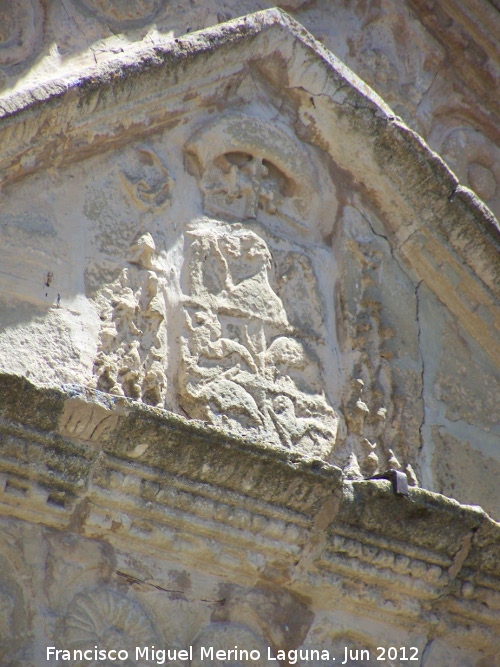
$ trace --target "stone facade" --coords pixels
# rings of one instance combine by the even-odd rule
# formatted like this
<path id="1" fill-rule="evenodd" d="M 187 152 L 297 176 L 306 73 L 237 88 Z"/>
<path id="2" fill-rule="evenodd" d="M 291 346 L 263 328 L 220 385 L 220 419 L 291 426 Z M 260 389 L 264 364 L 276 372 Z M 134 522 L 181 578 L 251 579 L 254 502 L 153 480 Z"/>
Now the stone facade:
<path id="1" fill-rule="evenodd" d="M 285 7 L 386 98 L 411 129 L 367 85 L 282 10 L 269 10 L 231 21 L 232 3 L 104 2 L 14 2 L 0 37 L 0 70 L 6 90 L 1 98 L 0 321 L 0 532 L 6 566 L 0 575 L 0 665 L 62 664 L 45 647 L 123 649 L 130 665 L 154 664 L 152 648 L 193 649 L 192 663 L 201 664 L 201 646 L 255 650 L 266 665 L 293 663 L 293 649 L 320 648 L 340 660 L 352 650 L 351 664 L 375 665 L 385 649 L 387 665 L 414 655 L 418 665 L 496 665 L 500 619 L 500 496 L 495 480 L 500 472 L 499 226 L 490 210 L 466 185 L 497 211 L 498 150 L 493 142 L 495 107 L 487 88 L 496 75 L 489 2 L 473 15 L 472 2 L 431 13 L 423 3 L 290 3 Z M 462 67 L 455 56 L 458 37 L 475 39 Z M 384 478 L 397 473 L 410 482 L 408 496 Z M 470 83 L 479 45 L 484 51 L 482 76 Z M 240 15 L 266 3 L 238 2 Z M 415 130 L 444 156 L 456 176 Z M 148 655 L 135 656 L 135 647 L 151 647 Z M 94 658 L 70 664 L 100 664 Z"/>

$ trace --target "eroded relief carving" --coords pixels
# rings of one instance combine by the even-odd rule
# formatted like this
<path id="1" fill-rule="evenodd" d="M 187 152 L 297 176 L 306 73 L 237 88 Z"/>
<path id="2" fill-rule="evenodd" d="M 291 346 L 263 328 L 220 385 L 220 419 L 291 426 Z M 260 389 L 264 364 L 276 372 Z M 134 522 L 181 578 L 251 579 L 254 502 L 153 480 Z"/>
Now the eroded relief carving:
<path id="1" fill-rule="evenodd" d="M 144 147 L 136 149 L 135 159 L 127 163 L 122 170 L 120 175 L 124 188 L 135 204 L 141 209 L 162 209 L 169 203 L 172 180 L 166 168 L 154 151 Z"/>
<path id="2" fill-rule="evenodd" d="M 344 388 L 343 400 L 347 434 L 343 444 L 342 458 L 347 462 L 346 475 L 352 478 L 368 477 L 389 468 L 404 469 L 412 483 L 416 483 L 416 476 L 410 462 L 418 449 L 418 423 L 417 419 L 421 389 L 421 376 L 418 371 L 419 363 L 418 333 L 409 314 L 415 306 L 413 287 L 407 287 L 405 305 L 406 315 L 401 305 L 397 320 L 390 318 L 386 302 L 396 284 L 401 291 L 405 284 L 401 276 L 391 272 L 386 249 L 381 241 L 366 234 L 363 218 L 357 212 L 345 210 L 345 215 L 351 237 L 346 240 L 345 250 L 347 270 L 341 300 L 346 331 L 356 358 L 351 383 Z"/>
<path id="3" fill-rule="evenodd" d="M 310 260 L 303 248 L 269 235 L 255 219 L 261 220 L 273 230 L 284 230 L 282 235 L 298 234 L 308 226 L 300 216 L 307 203 L 307 180 L 299 187 L 297 178 L 285 172 L 287 155 L 292 167 L 310 175 L 312 168 L 281 130 L 274 137 L 266 123 L 238 117 L 223 120 L 224 138 L 218 125 L 199 132 L 187 147 L 191 168 L 198 178 L 206 212 L 223 219 L 199 218 L 186 231 L 181 359 L 178 383 L 181 408 L 190 416 L 243 435 L 251 435 L 279 445 L 313 455 L 328 456 L 335 442 L 338 419 L 326 396 L 323 374 L 316 347 L 324 341 L 326 333 L 317 280 Z M 223 153 L 211 157 L 207 148 L 220 140 Z M 297 305 L 297 297 L 305 300 L 306 306 Z"/>
<path id="4" fill-rule="evenodd" d="M 315 194 L 315 186 L 325 178 L 289 132 L 270 123 L 238 114 L 201 128 L 186 145 L 186 166 L 198 181 L 205 211 L 214 217 L 195 217 L 185 226 L 180 291 L 176 296 L 170 288 L 175 269 L 166 266 L 149 231 L 138 234 L 127 251 L 127 263 L 115 279 L 97 291 L 94 300 L 102 322 L 92 384 L 99 389 L 164 408 L 173 392 L 167 385 L 167 374 L 176 382 L 178 408 L 188 415 L 243 436 L 249 436 L 314 456 L 328 457 L 335 443 L 338 420 L 325 388 L 324 368 L 328 336 L 324 300 L 317 274 L 318 257 L 332 258 L 322 238 L 331 232 L 333 219 L 325 220 L 325 209 L 334 214 L 335 206 Z M 123 161 L 119 176 L 124 189 L 139 211 L 148 212 L 142 228 L 163 218 L 171 200 L 172 180 L 166 167 L 152 149 L 140 146 L 128 162 Z M 178 302 L 177 334 L 179 357 L 167 344 L 167 307 L 174 311 Z"/>
<path id="5" fill-rule="evenodd" d="M 135 646 L 160 645 L 160 639 L 151 622 L 142 608 L 138 603 L 110 589 L 103 589 L 78 593 L 69 606 L 64 629 L 65 646 L 69 649 L 79 649 L 92 648 L 97 645 L 107 651 L 119 648 L 129 652 L 129 659 L 122 664 L 132 667 L 146 663 L 135 661 Z M 111 662 L 98 663 L 85 661 L 75 663 L 75 667 L 80 667 L 92 665 L 111 665 Z"/>
<path id="6" fill-rule="evenodd" d="M 219 157 L 203 182 L 206 206 L 208 210 L 226 210 L 237 218 L 256 218 L 258 209 L 261 208 L 270 213 L 274 214 L 282 203 L 288 183 L 286 177 L 269 163 L 262 159 L 245 152 L 229 152 Z"/>
<path id="7" fill-rule="evenodd" d="M 31 56 L 37 49 L 41 41 L 43 28 L 43 11 L 38 0 L 13 0 L 0 3 L 0 66 L 16 65 Z"/>
<path id="8" fill-rule="evenodd" d="M 232 114 L 202 128 L 191 138 L 186 147 L 186 165 L 189 171 L 196 176 L 203 198 L 204 209 L 207 214 L 229 220 L 261 219 L 269 229 L 289 236 L 303 234 L 309 238 L 326 233 L 335 216 L 336 200 L 328 196 L 321 198 L 317 194 L 324 185 L 324 192 L 332 192 L 332 183 L 327 184 L 323 173 L 318 171 L 292 135 L 276 124 L 241 114 Z"/>
<path id="9" fill-rule="evenodd" d="M 129 248 L 128 265 L 120 273 L 117 279 L 103 288 L 96 297 L 96 303 L 102 323 L 97 357 L 94 366 L 94 383 L 97 388 L 111 393 L 142 400 L 149 404 L 163 406 L 167 384 L 165 361 L 167 353 L 166 308 L 161 286 L 163 275 L 155 260 L 156 245 L 150 233 L 145 233 L 136 238 Z"/>
<path id="10" fill-rule="evenodd" d="M 191 416 L 240 432 L 271 437 L 275 443 L 320 455 L 328 451 L 335 439 L 337 421 L 333 410 L 327 403 L 322 388 L 322 375 L 319 363 L 313 352 L 296 336 L 297 332 L 290 324 L 282 301 L 270 284 L 272 257 L 267 244 L 255 233 L 239 224 L 225 225 L 205 219 L 187 233 L 190 296 L 184 302 L 184 334 L 181 341 L 181 371 L 179 377 L 183 409 Z"/>
<path id="11" fill-rule="evenodd" d="M 154 19 L 164 4 L 164 0 L 77 0 L 77 3 L 99 19 L 103 21 L 109 22 L 116 27 L 124 28 L 131 28 L 143 25 Z"/>

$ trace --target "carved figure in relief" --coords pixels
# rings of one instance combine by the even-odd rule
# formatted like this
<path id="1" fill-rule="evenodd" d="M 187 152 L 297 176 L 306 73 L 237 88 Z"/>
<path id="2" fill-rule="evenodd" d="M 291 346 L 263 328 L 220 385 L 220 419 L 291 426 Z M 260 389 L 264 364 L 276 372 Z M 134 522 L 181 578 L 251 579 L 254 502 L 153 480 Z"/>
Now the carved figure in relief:
<path id="1" fill-rule="evenodd" d="M 129 265 L 122 270 L 117 280 L 105 287 L 96 297 L 102 323 L 98 352 L 94 365 L 94 382 L 96 387 L 116 395 L 122 395 L 141 400 L 149 404 L 163 406 L 166 392 L 166 376 L 165 361 L 167 348 L 166 311 L 161 285 L 164 279 L 161 271 L 155 264 L 155 244 L 151 235 L 147 233 L 139 236 L 131 245 L 129 251 Z"/>
<path id="2" fill-rule="evenodd" d="M 189 296 L 184 299 L 184 324 L 181 342 L 181 363 L 179 376 L 180 404 L 187 414 L 241 434 L 249 434 L 312 454 L 326 456 L 335 442 L 337 417 L 324 396 L 321 371 L 316 357 L 297 336 L 297 331 L 290 324 L 282 301 L 271 285 L 272 255 L 266 242 L 253 231 L 239 224 L 231 225 L 205 220 L 188 232 L 187 267 Z"/>

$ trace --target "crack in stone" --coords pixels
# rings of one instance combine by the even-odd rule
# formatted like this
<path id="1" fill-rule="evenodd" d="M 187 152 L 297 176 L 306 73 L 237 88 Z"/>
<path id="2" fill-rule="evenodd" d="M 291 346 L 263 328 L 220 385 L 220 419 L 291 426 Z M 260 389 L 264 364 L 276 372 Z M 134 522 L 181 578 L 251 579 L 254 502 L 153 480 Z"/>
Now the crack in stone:
<path id="1" fill-rule="evenodd" d="M 425 359 L 422 348 L 421 306 L 420 299 L 420 290 L 423 280 L 421 279 L 415 287 L 416 311 L 417 337 L 418 347 L 421 365 L 421 385 L 420 398 L 423 410 L 422 419 L 419 428 L 419 455 L 423 452 L 424 444 L 423 430 L 425 423 L 425 394 L 424 390 L 425 374 Z"/>
<path id="2" fill-rule="evenodd" d="M 170 596 L 176 596 L 172 599 L 180 599 L 184 602 L 200 602 L 216 606 L 223 606 L 227 602 L 225 598 L 214 599 L 196 598 L 188 598 L 183 590 L 171 589 L 165 587 L 151 579 L 143 579 L 131 574 L 119 570 L 115 570 L 115 574 L 127 584 L 130 586 L 141 586 L 153 588 L 161 592 L 166 593 Z"/>
<path id="3" fill-rule="evenodd" d="M 300 555 L 294 567 L 292 579 L 298 578 L 310 567 L 323 551 L 326 541 L 326 531 L 328 527 L 335 519 L 339 512 L 342 501 L 342 496 L 335 494 L 328 498 L 314 517 L 309 533 L 309 539 L 304 546 Z"/>
<path id="4" fill-rule="evenodd" d="M 371 111 L 373 115 L 376 115 L 379 110 L 369 105 L 366 106 L 354 104 L 347 99 L 340 101 L 334 99 L 333 95 L 335 95 L 342 91 L 343 89 L 350 90 L 348 87 L 340 85 L 334 92 L 330 93 L 318 92 L 320 93 L 314 93 L 306 89 L 302 86 L 287 86 L 284 90 L 291 91 L 299 91 L 305 94 L 308 98 L 312 100 L 320 97 L 324 97 L 337 106 L 348 106 L 355 110 L 364 110 Z M 396 117 L 386 116 L 389 122 L 392 122 Z M 316 108 L 314 104 L 312 105 Z"/>
<path id="5" fill-rule="evenodd" d="M 427 95 L 433 86 L 437 77 L 441 72 L 444 65 L 444 60 L 438 67 L 433 77 L 431 82 L 425 91 L 422 93 L 421 98 L 415 109 L 414 114 L 417 118 L 421 106 L 426 100 Z"/>
<path id="6" fill-rule="evenodd" d="M 461 539 L 459 547 L 453 558 L 452 563 L 448 571 L 449 576 L 451 581 L 455 580 L 462 568 L 464 563 L 470 552 L 474 535 L 477 529 L 473 528 L 470 533 L 467 534 Z"/>
<path id="7" fill-rule="evenodd" d="M 428 653 L 431 648 L 434 641 L 434 638 L 428 638 L 427 642 L 422 652 L 420 664 L 420 667 L 424 667 L 427 663 Z"/>
<path id="8" fill-rule="evenodd" d="M 78 31 L 82 36 L 89 50 L 92 54 L 95 63 L 97 66 L 97 59 L 95 51 L 88 40 L 85 32 L 79 27 L 77 22 L 72 18 L 68 11 L 64 0 L 62 0 L 62 5 L 63 9 L 66 14 L 69 21 L 75 26 Z"/>
<path id="9" fill-rule="evenodd" d="M 394 247 L 388 237 L 383 234 L 377 232 L 373 226 L 368 216 L 354 204 L 351 205 L 356 209 L 363 219 L 367 224 L 375 237 L 384 240 L 387 244 L 388 249 L 391 257 L 397 265 L 400 271 L 411 281 L 406 269 L 405 265 L 401 262 L 399 258 L 394 252 L 399 251 L 400 247 L 398 246 Z M 420 281 L 417 286 L 418 287 L 422 281 Z"/>

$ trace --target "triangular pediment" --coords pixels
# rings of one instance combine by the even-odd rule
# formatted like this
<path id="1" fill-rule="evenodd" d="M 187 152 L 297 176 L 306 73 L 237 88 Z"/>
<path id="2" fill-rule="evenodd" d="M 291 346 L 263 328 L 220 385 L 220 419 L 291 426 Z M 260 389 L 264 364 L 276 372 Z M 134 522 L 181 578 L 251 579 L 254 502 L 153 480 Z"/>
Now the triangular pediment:
<path id="1" fill-rule="evenodd" d="M 468 307 L 453 289 L 445 298 L 446 278 L 432 273 L 432 262 L 417 257 L 418 238 L 431 234 L 427 242 L 449 247 L 461 262 L 473 274 L 493 293 L 498 290 L 498 227 L 488 210 L 466 189 L 461 187 L 451 172 L 414 132 L 408 129 L 370 88 L 281 10 L 268 10 L 174 40 L 141 43 L 115 59 L 75 77 L 57 80 L 34 90 L 4 98 L 1 103 L 2 167 L 4 185 L 45 169 L 74 162 L 172 127 L 205 109 L 210 115 L 250 101 L 236 92 L 245 87 L 245 78 L 253 81 L 247 85 L 275 113 L 279 101 L 282 119 L 293 121 L 299 138 L 328 152 L 336 166 L 349 172 L 353 182 L 377 205 L 388 240 L 394 249 L 436 291 L 456 314 Z M 491 347 L 491 352 L 498 351 L 493 340 L 473 317 L 475 336 Z"/>
<path id="2" fill-rule="evenodd" d="M 355 451 L 352 474 L 369 474 L 385 467 L 406 467 L 411 476 L 418 464 L 423 408 L 423 356 L 420 348 L 419 297 L 421 291 L 459 325 L 490 360 L 499 360 L 499 229 L 488 209 L 456 179 L 439 157 L 399 120 L 378 96 L 284 12 L 272 9 L 171 41 L 146 42 L 88 72 L 3 101 L 0 134 L 2 147 L 5 295 L 31 304 L 48 328 L 46 312 L 71 339 L 59 368 L 43 368 L 36 380 L 47 383 L 70 380 L 186 414 L 237 433 L 341 464 Z M 16 267 L 20 261 L 26 269 L 20 278 Z M 12 370 L 22 372 L 22 356 Z"/>
<path id="3" fill-rule="evenodd" d="M 73 76 L 1 99 L 0 111 L 0 664 L 34 665 L 98 659 L 133 664 L 175 662 L 196 665 L 375 664 L 414 661 L 431 665 L 491 665 L 499 653 L 500 554 L 500 391 L 499 226 L 489 211 L 371 89 L 281 10 L 268 10 L 173 40 L 149 34 L 144 41 Z M 100 19 L 113 31 L 171 15 L 178 20 L 218 4 L 79 0 L 73 3 L 42 3 L 54 35 L 59 21 Z M 328 3 L 305 3 L 320 15 Z M 16 4 L 17 17 L 30 5 L 32 1 Z"/>

